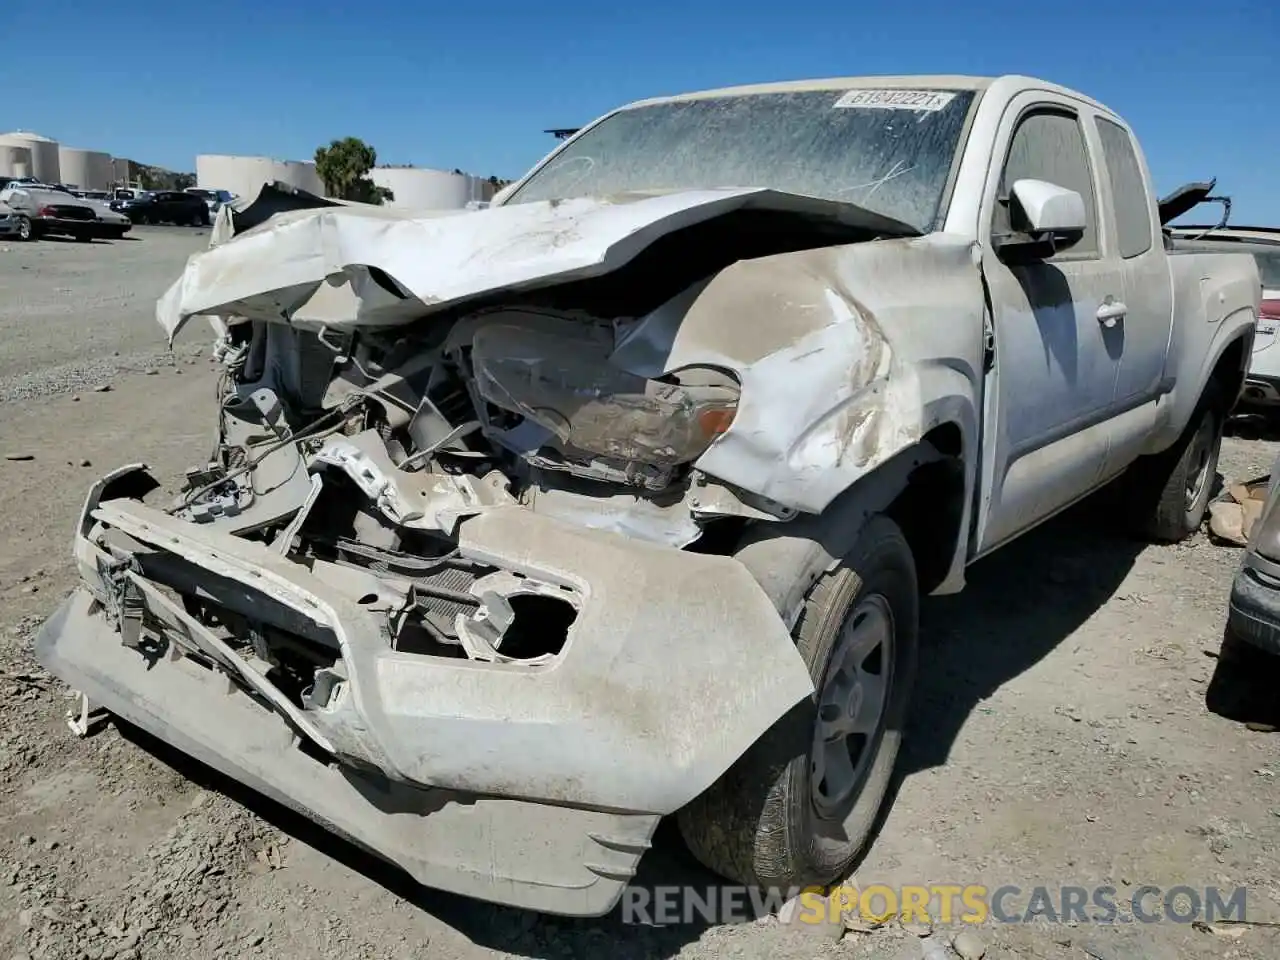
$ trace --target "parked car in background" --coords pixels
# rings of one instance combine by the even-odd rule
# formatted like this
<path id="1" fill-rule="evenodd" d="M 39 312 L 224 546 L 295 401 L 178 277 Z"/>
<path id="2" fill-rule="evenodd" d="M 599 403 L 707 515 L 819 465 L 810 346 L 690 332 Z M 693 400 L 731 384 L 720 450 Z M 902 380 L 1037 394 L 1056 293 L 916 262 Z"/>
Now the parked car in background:
<path id="1" fill-rule="evenodd" d="M 127 230 L 132 225 L 129 220 L 117 211 L 111 209 L 109 199 L 109 191 L 76 191 L 62 184 L 41 184 L 37 181 L 33 184 L 52 191 L 69 195 L 75 197 L 80 203 L 93 209 L 99 220 L 119 226 L 124 226 Z"/>
<path id="2" fill-rule="evenodd" d="M 81 241 L 96 239 L 119 239 L 132 228 L 128 218 L 98 201 L 82 199 L 74 196 L 66 188 L 37 183 L 15 182 L 0 190 L 0 202 L 12 210 L 15 217 L 16 234 L 23 240 L 55 235 L 68 236 Z"/>
<path id="3" fill-rule="evenodd" d="M 217 211 L 224 205 L 235 199 L 235 195 L 226 190 L 192 187 L 183 191 L 189 194 L 200 197 L 206 202 L 211 218 L 216 215 Z"/>
<path id="4" fill-rule="evenodd" d="M 1238 641 L 1271 654 L 1280 656 L 1280 456 L 1273 464 L 1266 498 L 1261 512 L 1249 531 L 1247 545 L 1233 582 L 1229 600 L 1227 629 L 1228 639 Z"/>
<path id="5" fill-rule="evenodd" d="M 1177 249 L 1250 253 L 1257 264 L 1263 289 L 1249 371 L 1241 403 L 1241 409 L 1280 415 L 1280 336 L 1280 228 L 1247 226 L 1216 227 L 1191 225 L 1171 228 L 1170 233 Z"/>
<path id="6" fill-rule="evenodd" d="M 6 177 L 0 177 L 0 190 L 12 185 L 31 184 L 37 184 L 41 182 L 37 179 L 32 177 Z"/>
<path id="7" fill-rule="evenodd" d="M 111 201 L 111 208 L 126 216 L 134 223 L 161 223 L 168 222 L 178 224 L 209 225 L 211 218 L 208 206 L 202 198 L 185 192 L 175 191 L 156 191 L 139 198 Z"/>
<path id="8" fill-rule="evenodd" d="M 0 201 L 0 237 L 17 237 L 21 239 L 28 239 L 21 236 L 22 229 L 22 214 Z M 29 222 L 26 227 L 29 236 Z"/>

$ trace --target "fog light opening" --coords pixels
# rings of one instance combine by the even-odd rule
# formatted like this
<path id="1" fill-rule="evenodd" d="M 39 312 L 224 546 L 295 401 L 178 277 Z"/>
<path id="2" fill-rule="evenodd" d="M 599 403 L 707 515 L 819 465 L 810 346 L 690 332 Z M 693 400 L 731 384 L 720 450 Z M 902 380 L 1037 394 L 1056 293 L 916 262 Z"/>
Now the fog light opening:
<path id="1" fill-rule="evenodd" d="M 514 660 L 533 660 L 559 654 L 564 647 L 569 629 L 576 620 L 577 612 L 573 605 L 563 599 L 539 594 L 517 594 L 507 598 L 514 616 L 495 647 L 502 657 Z"/>

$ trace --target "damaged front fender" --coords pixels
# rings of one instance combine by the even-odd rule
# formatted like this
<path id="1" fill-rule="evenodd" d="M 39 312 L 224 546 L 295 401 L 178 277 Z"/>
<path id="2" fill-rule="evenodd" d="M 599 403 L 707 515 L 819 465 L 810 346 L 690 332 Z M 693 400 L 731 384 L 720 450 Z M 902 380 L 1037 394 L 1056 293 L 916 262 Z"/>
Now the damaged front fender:
<path id="1" fill-rule="evenodd" d="M 735 263 L 705 283 L 681 293 L 628 328 L 609 361 L 635 374 L 653 378 L 695 365 L 731 370 L 742 386 L 733 423 L 697 461 L 696 467 L 711 476 L 788 509 L 820 515 L 841 493 L 943 424 L 953 423 L 961 432 L 963 450 L 973 450 L 982 356 L 982 290 L 969 241 L 935 233 L 924 238 L 885 240 L 792 252 Z"/>

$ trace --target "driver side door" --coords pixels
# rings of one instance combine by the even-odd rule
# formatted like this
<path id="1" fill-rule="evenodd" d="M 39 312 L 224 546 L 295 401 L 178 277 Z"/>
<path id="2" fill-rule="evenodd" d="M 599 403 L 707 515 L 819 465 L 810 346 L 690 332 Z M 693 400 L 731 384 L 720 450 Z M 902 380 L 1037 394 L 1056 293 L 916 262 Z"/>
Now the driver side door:
<path id="1" fill-rule="evenodd" d="M 996 151 L 983 205 L 983 268 L 990 296 L 990 317 L 994 341 L 994 363 L 985 383 L 983 461 L 985 500 L 979 504 L 974 555 L 986 553 L 1088 494 L 1103 482 L 1122 343 L 1105 321 L 1110 305 L 1122 301 L 1124 276 L 1120 260 L 1107 249 L 1095 146 L 1084 120 L 1084 105 L 1052 94 L 1034 93 L 1013 101 L 1001 124 L 1003 151 Z M 1022 264 L 1007 263 L 993 251 L 992 237 L 1012 231 L 1011 186 L 1020 179 L 1041 180 L 1078 192 L 1084 201 L 1087 225 L 1080 239 L 1044 259 Z"/>

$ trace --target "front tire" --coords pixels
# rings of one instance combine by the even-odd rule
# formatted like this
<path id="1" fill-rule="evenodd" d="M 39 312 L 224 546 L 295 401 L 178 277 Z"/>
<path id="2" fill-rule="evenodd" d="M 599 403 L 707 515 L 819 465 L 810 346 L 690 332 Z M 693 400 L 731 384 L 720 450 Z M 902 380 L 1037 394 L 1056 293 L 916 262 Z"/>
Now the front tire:
<path id="1" fill-rule="evenodd" d="M 709 869 L 739 883 L 781 889 L 829 884 L 847 875 L 870 840 L 888 792 L 905 724 L 917 661 L 919 596 L 914 558 L 900 528 L 886 516 L 871 519 L 840 566 L 817 581 L 810 590 L 793 635 L 813 679 L 816 695 L 778 722 L 710 788 L 680 812 L 677 821 L 690 852 Z"/>
<path id="2" fill-rule="evenodd" d="M 1161 544 L 1180 542 L 1195 533 L 1203 523 L 1214 488 L 1225 422 L 1225 411 L 1217 390 L 1211 385 L 1178 441 L 1167 451 L 1144 459 L 1133 465 L 1128 481 L 1130 495 L 1128 499 L 1139 535 Z"/>

